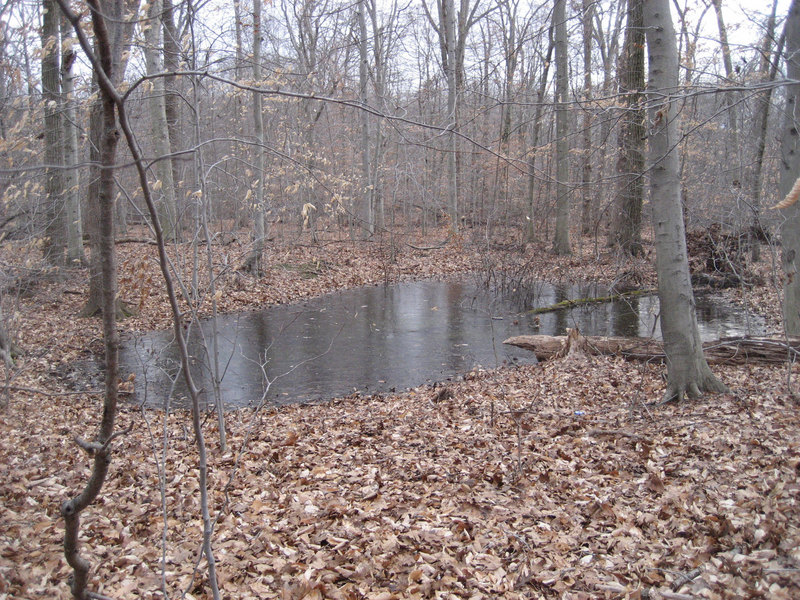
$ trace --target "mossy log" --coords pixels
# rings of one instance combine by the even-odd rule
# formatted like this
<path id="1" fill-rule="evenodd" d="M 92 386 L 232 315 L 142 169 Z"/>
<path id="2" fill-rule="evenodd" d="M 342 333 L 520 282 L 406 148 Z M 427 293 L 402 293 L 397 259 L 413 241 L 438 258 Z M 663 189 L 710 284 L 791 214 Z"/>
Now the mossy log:
<path id="1" fill-rule="evenodd" d="M 613 294 L 606 296 L 565 300 L 554 304 L 525 311 L 525 314 L 540 314 L 592 304 L 612 302 L 626 298 L 647 296 L 656 294 L 657 290 L 648 289 L 646 290 L 634 290 Z"/>
<path id="2" fill-rule="evenodd" d="M 800 354 L 800 338 L 792 338 L 788 340 L 777 338 L 768 338 L 732 337 L 704 343 L 704 353 L 709 364 L 742 364 L 746 363 L 777 364 L 784 363 L 789 359 L 796 360 Z M 581 336 L 582 351 L 590 354 L 620 356 L 628 360 L 663 361 L 665 357 L 662 342 L 647 338 L 588 336 Z M 572 342 L 568 342 L 568 336 L 522 335 L 506 339 L 503 343 L 533 351 L 540 361 L 566 355 Z"/>

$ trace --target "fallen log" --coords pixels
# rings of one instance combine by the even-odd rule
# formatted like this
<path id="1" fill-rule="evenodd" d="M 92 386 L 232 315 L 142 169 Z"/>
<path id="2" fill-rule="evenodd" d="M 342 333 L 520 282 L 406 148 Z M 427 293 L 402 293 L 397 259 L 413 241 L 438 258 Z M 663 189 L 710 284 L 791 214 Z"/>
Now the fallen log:
<path id="1" fill-rule="evenodd" d="M 525 314 L 540 314 L 578 307 L 586 305 L 611 302 L 627 298 L 648 296 L 657 294 L 657 290 L 651 289 L 637 289 L 611 294 L 607 296 L 564 300 L 551 305 L 536 308 L 525 311 Z"/>
<path id="2" fill-rule="evenodd" d="M 800 338 L 790 338 L 788 340 L 777 338 L 732 337 L 704 343 L 703 348 L 707 361 L 711 364 L 742 364 L 746 363 L 777 364 L 800 358 Z M 655 361 L 663 361 L 665 357 L 662 341 L 647 338 L 590 336 L 580 336 L 582 350 L 588 354 L 620 356 L 628 360 Z M 502 343 L 533 351 L 539 361 L 567 355 L 571 344 L 575 343 L 574 333 L 570 342 L 568 336 L 525 335 L 508 338 Z"/>

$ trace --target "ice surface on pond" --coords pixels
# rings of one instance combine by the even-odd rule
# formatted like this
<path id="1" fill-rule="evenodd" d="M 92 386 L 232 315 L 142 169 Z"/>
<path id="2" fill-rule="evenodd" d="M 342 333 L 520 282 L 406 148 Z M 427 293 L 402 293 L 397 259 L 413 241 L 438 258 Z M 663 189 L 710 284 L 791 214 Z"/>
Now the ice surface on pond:
<path id="1" fill-rule="evenodd" d="M 525 334 L 563 335 L 566 329 L 578 327 L 584 335 L 658 337 L 658 297 L 640 296 L 535 315 L 528 312 L 531 308 L 551 305 L 564 300 L 608 295 L 608 291 L 593 285 L 555 286 L 541 282 L 522 294 L 498 295 L 471 282 L 425 281 L 385 286 L 370 286 L 336 293 L 297 304 L 276 306 L 262 311 L 222 316 L 217 319 L 219 363 L 223 375 L 220 386 L 223 403 L 232 407 L 258 403 L 264 394 L 270 403 L 320 401 L 357 392 L 365 394 L 388 392 L 455 377 L 479 365 L 488 368 L 505 364 L 535 362 L 534 353 L 501 344 L 507 337 Z M 136 399 L 156 408 L 164 405 L 180 362 L 171 331 L 147 334 L 125 342 L 121 350 L 122 374 L 136 373 Z M 704 340 L 761 333 L 761 321 L 715 298 L 698 296 L 698 322 Z M 211 348 L 212 322 L 193 327 L 189 340 L 195 379 L 206 403 L 213 403 L 213 380 L 208 352 Z M 185 404 L 185 386 L 179 377 L 173 389 L 173 405 Z"/>

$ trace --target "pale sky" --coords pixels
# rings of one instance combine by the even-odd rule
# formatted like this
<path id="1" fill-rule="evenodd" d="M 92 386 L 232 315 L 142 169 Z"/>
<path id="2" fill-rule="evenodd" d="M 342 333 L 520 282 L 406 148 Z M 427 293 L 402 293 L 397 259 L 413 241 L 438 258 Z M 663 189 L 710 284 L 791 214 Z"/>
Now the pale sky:
<path id="1" fill-rule="evenodd" d="M 723 0 L 723 13 L 729 32 L 730 43 L 745 41 L 741 38 L 752 39 L 752 34 L 748 34 L 747 29 L 751 29 L 755 26 L 753 22 L 760 23 L 763 15 L 767 15 L 771 10 L 772 0 Z M 780 21 L 786 16 L 791 0 L 778 0 L 778 4 L 776 16 Z M 716 19 L 713 9 L 709 9 L 704 18 L 704 24 L 716 34 Z"/>

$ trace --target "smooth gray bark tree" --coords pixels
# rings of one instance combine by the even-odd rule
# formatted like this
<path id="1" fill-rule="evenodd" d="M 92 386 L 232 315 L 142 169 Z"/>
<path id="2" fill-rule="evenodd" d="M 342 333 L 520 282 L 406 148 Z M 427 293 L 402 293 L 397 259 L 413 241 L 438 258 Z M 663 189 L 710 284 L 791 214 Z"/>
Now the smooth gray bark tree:
<path id="1" fill-rule="evenodd" d="M 83 250 L 83 234 L 78 171 L 75 166 L 79 162 L 78 139 L 77 102 L 74 96 L 74 66 L 76 55 L 72 44 L 73 38 L 70 23 L 65 19 L 61 19 L 62 54 L 61 59 L 61 78 L 62 94 L 63 158 L 66 169 L 63 176 L 64 194 L 64 209 L 67 240 L 67 263 L 71 265 L 84 265 L 86 261 Z"/>
<path id="2" fill-rule="evenodd" d="M 440 39 L 443 40 L 442 53 L 443 66 L 447 83 L 447 116 L 448 126 L 454 131 L 458 128 L 457 110 L 457 98 L 458 94 L 457 83 L 455 9 L 454 0 L 442 0 L 439 4 L 440 16 Z M 459 229 L 459 182 L 457 166 L 458 138 L 451 133 L 447 157 L 448 187 L 448 210 L 452 229 Z"/>
<path id="3" fill-rule="evenodd" d="M 650 188 L 660 307 L 660 318 L 668 371 L 668 378 L 664 401 L 700 396 L 703 391 L 720 392 L 728 389 L 711 371 L 704 356 L 697 321 L 694 296 L 690 279 L 679 175 L 680 168 L 677 147 L 679 139 L 679 116 L 678 58 L 675 32 L 669 7 L 669 0 L 644 0 L 644 21 L 649 59 L 649 83 L 647 92 L 650 117 L 649 150 Z"/>
<path id="4" fill-rule="evenodd" d="M 398 49 L 399 36 L 397 27 L 402 8 L 398 1 L 394 0 L 386 5 L 383 13 L 379 12 L 382 5 L 374 0 L 368 0 L 366 4 L 367 15 L 371 26 L 370 35 L 372 39 L 372 60 L 369 71 L 374 93 L 374 107 L 382 113 L 388 112 L 387 90 L 391 59 Z M 387 140 L 382 123 L 382 118 L 377 118 L 371 131 L 372 145 L 370 174 L 372 199 L 377 227 L 385 227 L 385 188 L 383 182 L 383 169 Z"/>
<path id="5" fill-rule="evenodd" d="M 568 99 L 568 45 L 566 21 L 566 0 L 556 0 L 553 15 L 555 36 L 556 80 L 556 189 L 557 193 L 556 208 L 556 226 L 553 250 L 558 255 L 571 255 L 570 232 L 570 201 L 569 174 L 569 142 L 567 137 L 569 128 Z"/>
<path id="6" fill-rule="evenodd" d="M 89 107 L 89 156 L 91 165 L 89 169 L 89 184 L 87 185 L 86 214 L 84 221 L 84 230 L 88 233 L 90 251 L 88 297 L 85 305 L 80 312 L 81 316 L 92 316 L 102 312 L 103 303 L 101 234 L 99 227 L 101 216 L 98 201 L 100 194 L 101 169 L 97 166 L 101 160 L 100 150 L 104 131 L 103 102 L 98 98 Z M 104 22 L 110 45 L 110 58 L 114 67 L 110 69 L 113 84 L 118 85 L 123 81 L 128 60 L 134 20 L 125 18 L 125 15 L 134 15 L 138 12 L 139 0 L 116 0 L 103 3 L 103 15 L 108 19 Z M 127 314 L 128 310 L 119 299 L 117 305 L 118 317 Z M 92 87 L 97 90 L 96 77 Z"/>
<path id="7" fill-rule="evenodd" d="M 161 186 L 155 186 L 162 196 L 159 205 L 159 215 L 166 239 L 176 240 L 177 232 L 177 208 L 171 158 L 167 158 L 171 152 L 168 124 L 166 112 L 165 79 L 161 77 L 150 79 L 151 89 L 149 96 L 149 112 L 153 145 L 157 159 L 155 170 Z M 145 37 L 145 46 L 144 50 L 147 75 L 152 76 L 163 71 L 161 59 L 162 53 L 162 25 L 161 21 L 163 6 L 161 0 L 152 0 L 148 12 L 148 19 L 143 25 Z"/>
<path id="8" fill-rule="evenodd" d="M 761 245 L 760 240 L 762 231 L 761 216 L 761 203 L 764 159 L 766 150 L 770 110 L 773 88 L 769 88 L 755 96 L 756 106 L 752 121 L 751 137 L 756 140 L 753 157 L 749 168 L 746 172 L 751 203 L 752 219 L 753 223 L 749 231 L 751 250 L 751 261 L 756 262 L 760 261 L 761 255 Z M 775 80 L 785 39 L 782 35 L 775 51 L 775 59 L 772 61 L 773 45 L 773 38 L 775 33 L 777 8 L 778 0 L 773 0 L 771 13 L 767 21 L 766 28 L 761 45 L 758 72 L 758 79 L 763 82 Z"/>
<path id="9" fill-rule="evenodd" d="M 592 174 L 592 132 L 593 112 L 590 106 L 593 92 L 592 87 L 592 43 L 594 2 L 590 0 L 582 0 L 582 33 L 583 67 L 584 71 L 583 82 L 583 125 L 581 167 L 581 190 L 582 198 L 581 221 L 581 234 L 588 234 L 592 231 L 596 209 L 593 205 Z"/>
<path id="10" fill-rule="evenodd" d="M 266 233 L 265 228 L 265 158 L 262 93 L 254 91 L 252 95 L 253 107 L 253 125 L 255 141 L 255 188 L 253 206 L 253 244 L 252 249 L 245 262 L 245 268 L 258 276 L 264 275 L 263 255 L 265 248 Z M 253 59 L 253 78 L 256 86 L 260 85 L 261 75 L 262 10 L 261 1 L 255 1 L 253 5 L 253 45 L 252 49 Z"/>
<path id="11" fill-rule="evenodd" d="M 478 13 L 482 0 L 459 0 L 459 7 L 457 11 L 454 0 L 436 0 L 436 18 L 428 6 L 428 0 L 423 0 L 422 5 L 429 22 L 437 34 L 440 48 L 442 68 L 445 76 L 447 91 L 447 127 L 453 131 L 458 132 L 460 123 L 460 106 L 463 93 L 465 76 L 464 71 L 465 54 L 469 32 L 476 22 L 488 12 Z M 460 198 L 459 139 L 458 135 L 451 134 L 448 141 L 447 156 L 448 199 L 447 204 L 451 228 L 458 229 L 460 222 Z"/>
<path id="12" fill-rule="evenodd" d="M 800 273 L 797 268 L 800 264 L 800 203 L 796 202 L 781 210 L 783 220 L 780 227 L 782 247 L 782 266 L 784 274 L 783 290 L 784 294 L 783 305 L 784 326 L 787 334 L 795 336 L 800 335 Z M 800 175 L 800 83 L 789 83 L 784 90 L 786 95 L 781 138 L 779 191 L 782 198 L 788 196 Z M 786 74 L 789 81 L 800 82 L 800 0 L 792 0 L 785 24 L 785 50 Z"/>
<path id="13" fill-rule="evenodd" d="M 730 45 L 728 41 L 727 28 L 725 24 L 722 9 L 723 4 L 721 0 L 712 0 L 713 5 L 717 22 L 720 46 L 721 48 L 726 81 L 726 85 L 731 85 L 735 83 L 736 76 L 733 66 Z M 728 91 L 725 94 L 725 103 L 727 107 L 728 124 L 729 126 L 728 133 L 730 141 L 730 150 L 735 153 L 738 149 L 738 124 L 736 100 L 734 92 Z"/>
<path id="14" fill-rule="evenodd" d="M 371 235 L 375 230 L 375 218 L 371 167 L 370 154 L 370 114 L 366 111 L 361 111 L 361 133 L 362 183 L 361 194 L 362 198 L 361 217 L 362 225 L 367 234 Z M 359 100 L 364 106 L 368 106 L 368 85 L 369 81 L 368 70 L 368 40 L 366 18 L 366 0 L 359 0 L 357 11 L 359 31 Z"/>
<path id="15" fill-rule="evenodd" d="M 180 235 L 181 221 L 181 203 L 180 199 L 181 159 L 177 154 L 181 147 L 180 142 L 180 114 L 181 94 L 178 76 L 174 74 L 179 70 L 181 57 L 179 44 L 180 36 L 175 21 L 175 9 L 173 5 L 173 0 L 163 0 L 163 10 L 161 15 L 163 43 L 163 69 L 168 74 L 164 79 L 165 97 L 164 102 L 170 148 L 173 154 L 172 159 L 172 175 L 174 187 L 174 195 L 176 203 L 176 224 Z"/>

